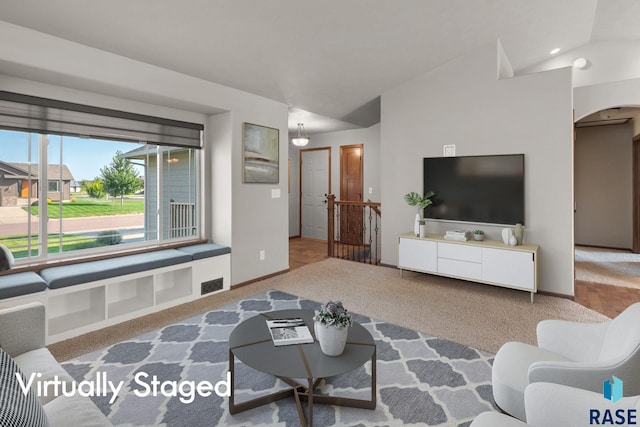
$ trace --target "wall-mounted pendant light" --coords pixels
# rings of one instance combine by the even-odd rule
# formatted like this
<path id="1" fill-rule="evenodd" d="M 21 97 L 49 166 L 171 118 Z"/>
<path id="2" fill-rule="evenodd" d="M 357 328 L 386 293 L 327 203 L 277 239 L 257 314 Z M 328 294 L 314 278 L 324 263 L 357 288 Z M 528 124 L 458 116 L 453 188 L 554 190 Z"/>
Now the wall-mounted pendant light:
<path id="1" fill-rule="evenodd" d="M 291 138 L 291 142 L 296 146 L 304 146 L 308 144 L 310 140 L 310 139 L 307 135 L 303 125 L 302 123 L 298 123 L 297 128 L 297 135 Z"/>

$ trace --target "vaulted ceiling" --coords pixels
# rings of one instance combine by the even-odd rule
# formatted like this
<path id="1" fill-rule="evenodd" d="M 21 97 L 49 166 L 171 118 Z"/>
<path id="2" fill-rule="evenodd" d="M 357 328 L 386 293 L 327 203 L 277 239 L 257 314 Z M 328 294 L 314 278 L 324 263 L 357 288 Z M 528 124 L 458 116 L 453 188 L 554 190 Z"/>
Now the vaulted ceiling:
<path id="1" fill-rule="evenodd" d="M 629 0 L 319 0 L 108 0 L 21 0 L 0 2 L 0 19 L 68 40 L 277 100 L 290 105 L 290 126 L 302 120 L 310 133 L 367 126 L 379 121 L 379 96 L 387 90 L 420 75 L 469 50 L 499 38 L 515 70 L 521 70 L 548 59 L 552 49 L 570 50 L 595 41 L 640 40 L 640 1 Z"/>

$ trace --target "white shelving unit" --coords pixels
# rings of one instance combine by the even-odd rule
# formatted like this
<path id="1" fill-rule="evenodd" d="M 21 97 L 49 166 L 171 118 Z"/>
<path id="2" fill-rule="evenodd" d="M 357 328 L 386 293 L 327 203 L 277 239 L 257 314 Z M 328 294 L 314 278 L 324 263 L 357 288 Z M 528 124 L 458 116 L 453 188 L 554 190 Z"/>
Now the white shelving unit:
<path id="1" fill-rule="evenodd" d="M 493 240 L 477 241 L 473 240 L 465 241 L 446 240 L 442 235 L 428 235 L 424 238 L 416 237 L 414 233 L 407 233 L 399 236 L 399 258 L 398 267 L 401 271 L 408 270 L 433 274 L 498 286 L 522 290 L 530 292 L 532 302 L 537 289 L 537 271 L 538 245 L 530 244 L 515 246 L 506 245 L 502 242 Z"/>
<path id="2" fill-rule="evenodd" d="M 230 289 L 230 253 L 214 257 L 141 272 L 47 291 L 36 296 L 46 305 L 47 321 L 47 345 L 52 343 L 148 314 L 202 297 L 200 290 L 202 282 L 222 278 L 222 288 L 206 295 Z M 14 303 L 24 303 L 25 299 L 16 299 Z M 14 301 L 2 300 L 12 306 Z"/>

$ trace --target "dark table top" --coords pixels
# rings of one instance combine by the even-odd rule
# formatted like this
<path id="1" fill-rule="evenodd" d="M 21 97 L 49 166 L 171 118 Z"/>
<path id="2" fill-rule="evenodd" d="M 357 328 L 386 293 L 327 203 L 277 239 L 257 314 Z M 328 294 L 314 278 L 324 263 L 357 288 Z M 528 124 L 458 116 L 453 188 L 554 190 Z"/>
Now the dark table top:
<path id="1" fill-rule="evenodd" d="M 232 332 L 229 339 L 229 345 L 236 357 L 245 364 L 259 371 L 280 377 L 289 378 L 326 378 L 348 372 L 362 365 L 371 358 L 375 348 L 375 343 L 370 333 L 361 325 L 355 322 L 349 329 L 346 346 L 342 355 L 333 357 L 324 355 L 321 350 L 318 342 L 275 347 L 273 343 L 266 322 L 267 318 L 279 318 L 302 317 L 313 335 L 313 320 L 314 312 L 310 310 L 293 309 L 275 311 L 261 314 L 248 319 L 240 323 Z"/>

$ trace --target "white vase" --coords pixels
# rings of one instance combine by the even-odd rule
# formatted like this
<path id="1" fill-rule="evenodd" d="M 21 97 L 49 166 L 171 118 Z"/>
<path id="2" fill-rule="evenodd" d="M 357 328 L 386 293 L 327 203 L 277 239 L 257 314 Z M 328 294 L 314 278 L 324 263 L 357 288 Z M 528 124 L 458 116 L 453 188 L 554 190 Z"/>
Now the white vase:
<path id="1" fill-rule="evenodd" d="M 506 245 L 510 244 L 510 239 L 513 234 L 511 228 L 503 228 L 502 231 L 502 239 L 504 244 Z"/>
<path id="2" fill-rule="evenodd" d="M 314 322 L 314 328 L 316 337 L 324 354 L 328 356 L 338 356 L 343 353 L 346 343 L 348 332 L 348 327 L 337 327 L 324 325 L 318 322 Z"/>
<path id="3" fill-rule="evenodd" d="M 420 224 L 421 218 L 420 213 L 416 213 L 415 218 L 414 228 L 414 232 L 416 236 L 419 236 L 420 230 Z"/>

